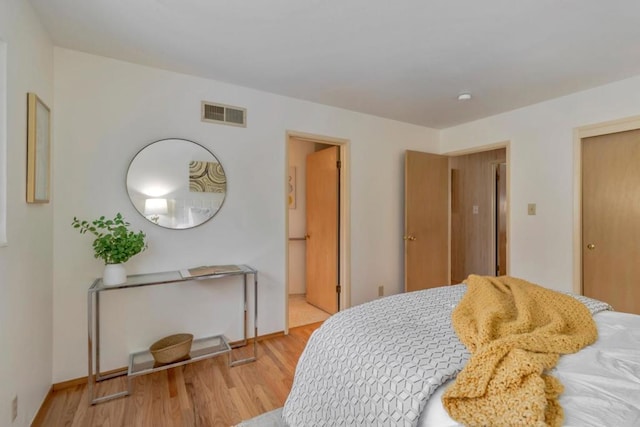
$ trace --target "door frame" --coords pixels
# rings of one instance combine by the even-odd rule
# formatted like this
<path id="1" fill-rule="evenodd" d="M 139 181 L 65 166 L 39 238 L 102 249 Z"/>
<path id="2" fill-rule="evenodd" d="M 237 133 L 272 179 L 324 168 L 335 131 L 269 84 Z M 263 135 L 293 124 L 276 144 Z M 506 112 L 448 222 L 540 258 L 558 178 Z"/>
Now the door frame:
<path id="1" fill-rule="evenodd" d="M 498 229 L 497 224 L 498 226 L 499 213 L 497 207 L 499 202 L 499 198 L 497 194 L 497 174 L 501 165 L 505 163 L 505 174 L 508 167 L 508 163 L 506 160 L 506 153 L 505 155 L 505 161 L 491 161 L 492 184 L 494 189 L 491 194 L 492 195 L 491 200 L 491 231 L 493 251 L 489 261 L 491 271 L 498 273 L 496 268 L 499 261 L 499 254 Z M 507 210 L 509 207 L 509 199 L 507 193 L 506 197 L 507 201 Z M 506 185 L 508 185 L 508 179 L 506 176 Z M 505 274 L 507 270 L 505 265 Z M 508 254 L 508 249 L 505 253 Z"/>
<path id="2" fill-rule="evenodd" d="M 574 128 L 573 132 L 574 176 L 574 204 L 573 209 L 574 213 L 573 242 L 573 292 L 581 295 L 583 294 L 582 267 L 582 248 L 583 244 L 582 239 L 582 140 L 589 137 L 598 136 L 640 129 L 640 116 L 632 116 L 625 118 L 592 124 Z"/>
<path id="3" fill-rule="evenodd" d="M 289 217 L 288 194 L 289 158 L 289 144 L 295 139 L 315 143 L 338 146 L 341 164 L 340 173 L 340 210 L 339 214 L 340 224 L 340 233 L 339 237 L 340 255 L 339 263 L 340 275 L 339 279 L 341 288 L 339 304 L 339 309 L 343 310 L 350 307 L 350 258 L 350 160 L 349 156 L 350 146 L 350 140 L 346 139 L 295 131 L 287 130 L 285 140 L 285 157 L 283 179 L 285 222 L 283 241 L 285 249 L 285 274 L 284 313 L 285 335 L 289 334 L 289 324 L 288 320 L 289 308 Z"/>
<path id="4" fill-rule="evenodd" d="M 508 275 L 511 270 L 510 264 L 511 260 L 510 251 L 511 219 L 510 221 L 511 203 L 511 144 L 510 140 L 478 146 L 470 148 L 441 153 L 441 155 L 452 157 L 478 153 L 504 148 L 505 150 L 506 174 L 506 193 L 507 201 L 506 224 L 506 240 L 507 244 L 506 261 L 506 274 Z M 452 232 L 451 209 L 451 196 L 450 199 L 448 220 L 448 236 L 449 246 L 451 247 Z M 448 261 L 448 279 L 451 283 L 451 250 L 449 250 Z M 449 195 L 451 192 L 451 176 L 449 173 Z M 492 231 L 492 239 L 495 239 L 495 231 Z M 495 228 L 495 221 L 492 220 L 492 228 Z M 494 265 L 491 271 L 496 270 Z M 497 245 L 493 242 L 494 247 Z M 495 211 L 495 207 L 492 209 Z"/>

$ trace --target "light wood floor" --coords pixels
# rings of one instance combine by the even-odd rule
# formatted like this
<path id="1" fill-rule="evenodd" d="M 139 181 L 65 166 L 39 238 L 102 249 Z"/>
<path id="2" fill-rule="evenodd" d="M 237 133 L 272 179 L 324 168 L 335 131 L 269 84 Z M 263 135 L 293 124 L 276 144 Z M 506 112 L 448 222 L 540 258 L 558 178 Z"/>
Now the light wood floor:
<path id="1" fill-rule="evenodd" d="M 226 356 L 210 359 L 155 373 L 134 378 L 132 395 L 92 406 L 88 405 L 86 384 L 57 391 L 44 404 L 42 422 L 33 426 L 147 426 L 151 427 L 172 426 L 178 427 L 199 426 L 233 426 L 242 421 L 282 406 L 289 394 L 297 361 L 310 335 L 321 323 L 290 329 L 290 335 L 266 339 L 258 342 L 258 362 L 228 368 Z M 99 387 L 125 389 L 127 380 L 123 377 L 102 382 Z M 113 392 L 103 388 L 101 393 Z"/>
<path id="2" fill-rule="evenodd" d="M 292 328 L 319 322 L 322 322 L 330 317 L 330 314 L 306 302 L 306 294 L 291 294 L 289 297 L 289 327 Z"/>

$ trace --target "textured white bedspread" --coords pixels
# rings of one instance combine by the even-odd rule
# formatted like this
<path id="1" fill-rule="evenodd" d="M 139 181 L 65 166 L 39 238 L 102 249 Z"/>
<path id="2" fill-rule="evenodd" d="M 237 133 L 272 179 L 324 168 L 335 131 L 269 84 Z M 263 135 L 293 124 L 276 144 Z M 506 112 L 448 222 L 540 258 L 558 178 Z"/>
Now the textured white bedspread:
<path id="1" fill-rule="evenodd" d="M 456 336 L 451 323 L 451 313 L 466 291 L 466 285 L 461 284 L 390 296 L 345 310 L 331 317 L 313 334 L 299 360 L 292 388 L 283 410 L 283 417 L 287 425 L 294 427 L 345 426 L 400 426 L 413 427 L 417 426 L 426 406 L 436 400 L 440 406 L 440 398 L 430 398 L 441 385 L 458 374 L 468 359 L 469 353 Z M 611 309 L 608 304 L 580 296 L 574 296 L 586 305 L 592 314 Z M 428 425 L 440 426 L 445 424 L 436 423 Z"/>
<path id="2" fill-rule="evenodd" d="M 564 385 L 565 389 L 559 400 L 564 410 L 565 418 L 564 425 L 568 427 L 602 426 L 623 427 L 640 426 L 640 316 L 610 311 L 605 311 L 593 315 L 598 328 L 599 338 L 595 343 L 574 354 L 562 356 L 552 372 Z M 451 380 L 438 388 L 431 396 L 419 419 L 418 427 L 443 427 L 460 426 L 450 418 L 441 403 L 441 397 Z"/>
<path id="3" fill-rule="evenodd" d="M 462 370 L 469 353 L 456 336 L 450 321 L 451 312 L 466 291 L 466 285 L 454 285 L 390 296 L 345 310 L 329 318 L 310 338 L 299 360 L 292 388 L 284 406 L 283 415 L 286 424 L 291 427 L 376 426 L 398 426 L 415 427 L 429 396 L 439 386 Z"/>

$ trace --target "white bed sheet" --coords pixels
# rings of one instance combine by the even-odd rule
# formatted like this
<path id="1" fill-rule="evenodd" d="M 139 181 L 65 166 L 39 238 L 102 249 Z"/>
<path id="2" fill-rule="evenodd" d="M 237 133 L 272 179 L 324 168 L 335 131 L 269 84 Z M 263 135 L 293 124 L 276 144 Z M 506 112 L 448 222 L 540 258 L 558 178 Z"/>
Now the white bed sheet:
<path id="1" fill-rule="evenodd" d="M 640 316 L 610 311 L 598 312 L 594 317 L 600 335 L 595 343 L 574 354 L 562 356 L 552 374 L 563 383 L 565 390 L 560 399 L 560 403 L 564 409 L 564 426 L 569 427 L 601 426 L 622 427 L 640 426 Z M 441 402 L 442 395 L 453 379 L 438 388 L 430 398 L 419 419 L 418 427 L 449 427 L 461 425 L 449 417 Z"/>

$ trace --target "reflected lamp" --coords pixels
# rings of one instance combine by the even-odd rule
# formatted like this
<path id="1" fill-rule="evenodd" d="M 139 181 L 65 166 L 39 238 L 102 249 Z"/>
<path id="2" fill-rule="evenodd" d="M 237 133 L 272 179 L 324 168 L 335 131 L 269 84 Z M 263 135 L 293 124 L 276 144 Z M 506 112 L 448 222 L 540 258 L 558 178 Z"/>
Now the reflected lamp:
<path id="1" fill-rule="evenodd" d="M 168 211 L 167 199 L 161 198 L 149 198 L 145 200 L 144 213 L 150 220 L 157 224 L 159 219 L 160 215 L 167 215 Z"/>

